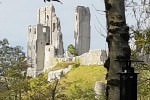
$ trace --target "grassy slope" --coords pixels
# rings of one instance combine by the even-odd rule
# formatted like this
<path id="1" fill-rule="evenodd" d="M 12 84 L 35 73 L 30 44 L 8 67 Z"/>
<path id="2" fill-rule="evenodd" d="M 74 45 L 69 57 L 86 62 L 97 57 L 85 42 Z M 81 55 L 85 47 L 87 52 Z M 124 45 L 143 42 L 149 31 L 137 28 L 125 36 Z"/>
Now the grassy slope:
<path id="1" fill-rule="evenodd" d="M 106 73 L 106 69 L 102 66 L 92 65 L 94 66 L 85 66 L 73 67 L 71 71 L 66 75 L 59 80 L 59 83 L 56 90 L 57 94 L 56 92 L 55 99 L 58 100 L 95 100 L 94 97 L 93 93 L 94 87 L 96 81 L 100 81 L 106 83 L 105 77 Z M 43 76 L 42 74 L 36 78 L 34 78 L 29 81 L 30 89 L 27 94 L 26 92 L 22 100 L 38 100 L 38 99 L 37 98 L 38 97 L 43 98 L 39 100 L 46 100 L 49 98 L 50 98 L 51 89 L 53 88 L 55 83 L 51 83 L 47 82 L 47 74 L 46 72 Z M 52 70 L 56 70 L 60 69 L 65 68 L 67 64 L 63 63 L 62 65 L 60 63 L 59 66 L 54 66 L 57 67 Z M 63 64 L 63 67 L 60 66 L 62 66 Z"/>
<path id="2" fill-rule="evenodd" d="M 96 81 L 101 81 L 105 83 L 106 83 L 105 77 L 106 73 L 106 69 L 102 66 L 98 66 L 95 65 L 91 66 L 79 66 L 78 68 L 74 68 L 70 71 L 72 72 L 70 72 L 65 76 L 67 76 L 66 80 L 69 81 L 75 81 L 84 82 L 88 82 L 91 86 L 95 86 L 94 85 Z"/>
<path id="3" fill-rule="evenodd" d="M 59 86 L 66 88 L 63 91 L 66 96 L 77 99 L 76 97 L 80 98 L 84 96 L 86 97 L 86 94 L 84 93 L 90 92 L 92 91 L 93 93 L 95 83 L 96 81 L 100 81 L 106 83 L 105 77 L 106 75 L 106 69 L 102 66 L 92 65 L 94 66 L 80 66 L 76 68 L 73 68 L 66 76 L 66 77 L 61 79 L 60 82 L 61 85 Z M 89 100 L 91 99 L 86 99 Z M 89 98 L 88 96 L 87 98 Z M 89 94 L 88 95 L 89 97 Z"/>

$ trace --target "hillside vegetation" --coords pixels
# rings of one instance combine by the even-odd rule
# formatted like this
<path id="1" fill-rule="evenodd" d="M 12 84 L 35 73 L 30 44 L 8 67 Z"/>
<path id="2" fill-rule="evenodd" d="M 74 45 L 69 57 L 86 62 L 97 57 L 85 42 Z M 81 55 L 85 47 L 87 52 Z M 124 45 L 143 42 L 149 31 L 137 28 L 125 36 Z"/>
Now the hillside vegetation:
<path id="1" fill-rule="evenodd" d="M 92 65 L 94 66 L 85 66 L 73 67 L 71 71 L 66 75 L 63 75 L 61 79 L 58 82 L 58 86 L 57 84 L 55 98 L 57 100 L 95 100 L 94 96 L 94 86 L 96 81 L 100 81 L 106 83 L 105 77 L 106 73 L 106 69 L 102 66 Z M 42 73 L 40 76 L 36 78 L 30 79 L 29 84 L 30 88 L 28 91 L 23 97 L 24 100 L 51 100 L 51 95 L 52 91 L 55 87 L 56 83 L 56 81 L 49 83 L 51 82 L 47 82 L 47 74 L 46 72 L 43 76 Z M 54 69 L 56 69 L 55 67 Z M 58 70 L 58 67 L 57 68 Z"/>
<path id="2" fill-rule="evenodd" d="M 103 66 L 92 65 L 94 66 L 80 66 L 77 68 L 73 68 L 62 80 L 61 78 L 60 84 L 63 84 L 64 86 L 65 88 L 63 92 L 60 94 L 65 94 L 68 98 L 68 100 L 76 99 L 79 100 L 94 100 L 94 86 L 96 81 L 100 81 L 106 83 L 105 77 L 106 73 L 106 68 L 105 70 Z M 67 87 L 65 87 L 66 86 L 67 84 Z"/>

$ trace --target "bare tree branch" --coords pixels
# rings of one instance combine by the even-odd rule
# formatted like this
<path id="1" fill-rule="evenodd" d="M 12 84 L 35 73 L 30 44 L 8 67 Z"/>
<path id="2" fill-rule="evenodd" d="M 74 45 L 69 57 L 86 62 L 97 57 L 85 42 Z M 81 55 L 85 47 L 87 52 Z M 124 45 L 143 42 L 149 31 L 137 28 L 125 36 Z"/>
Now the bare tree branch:
<path id="1" fill-rule="evenodd" d="M 94 25 L 96 30 L 99 34 L 105 38 L 107 37 L 102 33 L 100 29 L 98 30 L 96 26 Z"/>
<path id="2" fill-rule="evenodd" d="M 96 15 L 95 16 L 96 18 L 101 27 L 105 30 L 106 33 L 107 31 L 104 27 L 100 22 Z"/>
<path id="3" fill-rule="evenodd" d="M 92 4 L 93 8 L 97 11 L 97 13 L 101 15 L 106 15 L 104 14 L 99 13 L 101 12 L 105 13 L 107 11 L 104 11 L 96 9 L 96 6 L 95 8 L 94 4 Z"/>

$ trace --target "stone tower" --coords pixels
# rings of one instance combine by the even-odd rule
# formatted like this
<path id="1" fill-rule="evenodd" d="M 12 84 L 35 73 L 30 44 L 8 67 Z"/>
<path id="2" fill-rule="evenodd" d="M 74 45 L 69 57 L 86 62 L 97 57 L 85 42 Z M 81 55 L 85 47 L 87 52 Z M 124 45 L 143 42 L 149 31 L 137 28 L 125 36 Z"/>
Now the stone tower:
<path id="1" fill-rule="evenodd" d="M 55 57 L 62 57 L 64 52 L 63 45 L 61 29 L 60 25 L 60 21 L 58 17 L 56 17 L 55 10 L 53 6 L 54 5 L 50 5 L 50 6 L 40 8 L 37 12 L 37 22 L 38 24 L 33 26 L 29 26 L 28 29 L 28 33 L 27 50 L 27 62 L 29 66 L 31 66 L 27 71 L 28 76 L 35 77 L 44 70 L 45 64 L 48 65 L 48 61 Z M 45 58 L 48 57 L 50 58 Z"/>
<path id="2" fill-rule="evenodd" d="M 27 63 L 32 69 L 32 73 L 31 71 L 32 75 L 30 76 L 35 77 L 36 77 L 36 75 L 42 71 L 44 67 L 44 57 L 45 46 L 48 42 L 48 38 L 47 38 L 49 34 L 49 30 L 50 30 L 48 26 L 43 26 L 42 24 L 38 24 L 34 26 L 29 26 L 28 29 L 28 34 L 27 49 Z"/>
<path id="3" fill-rule="evenodd" d="M 52 5 L 44 7 L 43 7 L 39 9 L 38 8 L 37 15 L 37 20 L 38 24 L 41 24 L 45 26 L 49 26 L 50 28 L 49 39 L 49 43 L 47 44 L 52 45 L 53 45 L 55 49 L 55 56 L 62 56 L 64 52 L 63 46 L 62 35 L 61 30 L 60 21 L 58 17 L 56 17 L 55 10 L 54 6 Z"/>
<path id="4" fill-rule="evenodd" d="M 81 6 L 77 6 L 79 7 L 76 7 L 75 12 L 75 29 L 74 33 L 75 31 L 74 35 L 75 43 L 75 47 L 77 51 L 78 55 L 80 55 L 89 51 L 90 49 L 90 11 L 88 7 Z"/>

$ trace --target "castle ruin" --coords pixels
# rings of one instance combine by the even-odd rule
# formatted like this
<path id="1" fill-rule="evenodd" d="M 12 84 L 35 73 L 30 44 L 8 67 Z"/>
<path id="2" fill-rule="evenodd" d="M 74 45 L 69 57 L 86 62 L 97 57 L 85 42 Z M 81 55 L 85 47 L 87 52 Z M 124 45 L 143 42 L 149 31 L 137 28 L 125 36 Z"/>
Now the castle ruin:
<path id="1" fill-rule="evenodd" d="M 52 4 L 49 6 L 38 9 L 37 14 L 37 23 L 39 24 L 32 26 L 30 25 L 28 28 L 28 32 L 27 51 L 27 64 L 30 66 L 27 70 L 27 76 L 35 77 L 40 73 L 49 69 L 53 67 L 57 64 L 56 60 L 56 58 L 58 62 L 66 61 L 65 62 L 72 60 L 73 62 L 76 58 L 81 60 L 81 64 L 87 65 L 98 64 L 98 65 L 103 64 L 103 63 L 107 56 L 106 52 L 102 50 L 98 50 L 90 51 L 89 53 L 90 47 L 90 11 L 88 7 L 78 6 L 75 10 L 75 29 L 74 31 L 75 47 L 77 51 L 78 55 L 77 57 L 70 56 L 66 56 L 64 55 L 64 51 L 62 37 L 60 22 L 59 18 L 57 16 L 56 18 L 55 10 Z M 104 61 L 103 59 L 101 60 L 100 58 L 104 58 Z M 89 58 L 88 60 L 85 58 Z M 105 56 L 103 57 L 100 56 Z"/>
<path id="2" fill-rule="evenodd" d="M 60 22 L 58 17 L 56 17 L 55 10 L 53 6 L 54 5 L 49 5 L 51 6 L 44 7 L 39 9 L 37 14 L 38 24 L 33 26 L 30 25 L 28 28 L 28 33 L 27 50 L 27 62 L 30 67 L 28 70 L 29 70 L 34 74 L 31 76 L 36 77 L 36 75 L 42 71 L 47 63 L 47 59 L 50 60 L 50 58 L 54 57 L 63 57 L 64 50 L 63 47 L 62 35 L 61 31 Z M 48 55 L 49 53 L 49 57 Z M 49 58 L 47 58 L 48 56 Z"/>
<path id="3" fill-rule="evenodd" d="M 88 7 L 80 6 L 78 6 L 75 10 L 75 28 L 74 33 L 75 31 L 74 35 L 75 43 L 75 47 L 77 51 L 77 54 L 80 55 L 84 53 L 89 52 L 90 48 L 90 11 Z"/>

